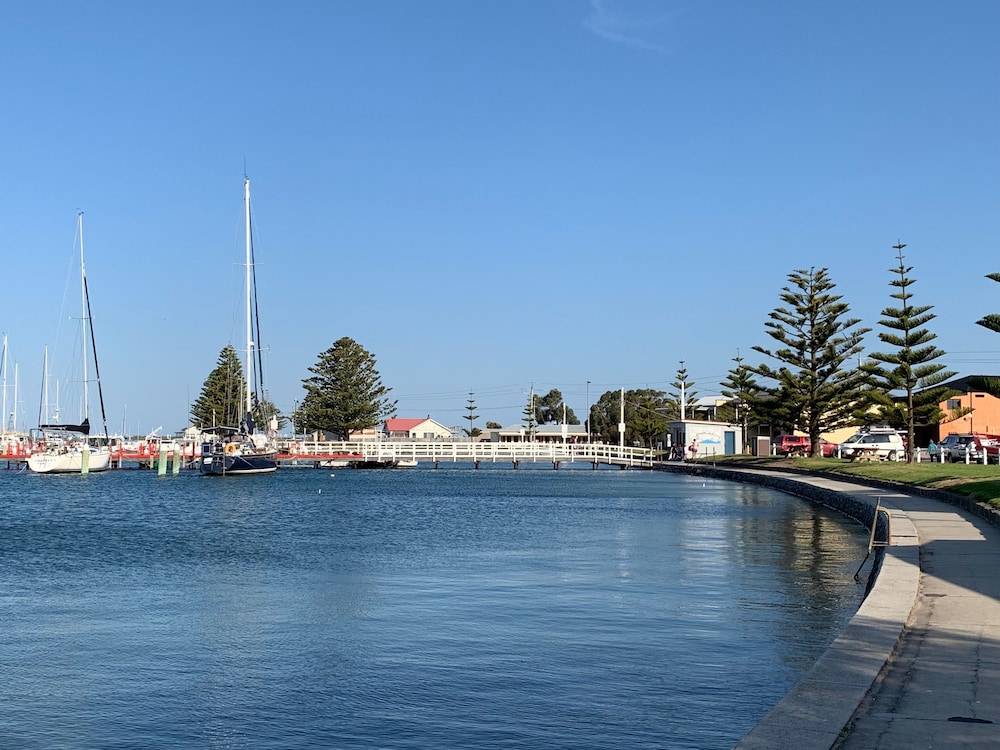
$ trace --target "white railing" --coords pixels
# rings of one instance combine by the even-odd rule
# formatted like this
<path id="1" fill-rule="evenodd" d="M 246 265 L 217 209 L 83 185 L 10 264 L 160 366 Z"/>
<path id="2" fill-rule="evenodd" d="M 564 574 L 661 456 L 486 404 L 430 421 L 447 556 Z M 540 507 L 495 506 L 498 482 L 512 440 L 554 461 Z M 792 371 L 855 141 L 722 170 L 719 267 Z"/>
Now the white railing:
<path id="1" fill-rule="evenodd" d="M 654 452 L 648 449 L 593 443 L 500 442 L 438 441 L 337 441 L 327 442 L 300 441 L 288 443 L 288 454 L 307 459 L 310 455 L 324 458 L 332 456 L 352 457 L 367 461 L 393 462 L 409 460 L 443 462 L 481 462 L 485 463 L 516 462 L 582 462 L 637 466 L 653 466 Z"/>

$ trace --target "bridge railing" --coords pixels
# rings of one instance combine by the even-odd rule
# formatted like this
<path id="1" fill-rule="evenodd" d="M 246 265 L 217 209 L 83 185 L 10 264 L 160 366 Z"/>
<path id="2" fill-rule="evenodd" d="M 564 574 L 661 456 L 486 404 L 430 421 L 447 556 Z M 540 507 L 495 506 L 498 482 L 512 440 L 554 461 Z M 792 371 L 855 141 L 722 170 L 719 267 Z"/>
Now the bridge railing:
<path id="1" fill-rule="evenodd" d="M 610 463 L 621 465 L 651 466 L 656 455 L 648 449 L 595 443 L 435 441 L 299 441 L 288 445 L 289 452 L 300 457 L 317 456 L 359 457 L 367 461 L 394 461 L 407 460 L 445 462 L 529 462 L 536 461 Z"/>

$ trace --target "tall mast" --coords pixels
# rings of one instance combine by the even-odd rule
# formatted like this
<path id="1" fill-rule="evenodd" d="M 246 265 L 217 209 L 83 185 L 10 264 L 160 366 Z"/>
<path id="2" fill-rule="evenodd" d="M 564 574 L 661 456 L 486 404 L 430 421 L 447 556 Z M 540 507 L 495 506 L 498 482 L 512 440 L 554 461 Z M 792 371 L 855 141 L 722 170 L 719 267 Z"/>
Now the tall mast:
<path id="1" fill-rule="evenodd" d="M 6 432 L 7 408 L 7 336 L 5 331 L 3 335 L 2 354 L 2 364 L 0 364 L 0 368 L 2 368 L 2 408 L 3 422 L 0 426 L 0 434 Z"/>
<path id="2" fill-rule="evenodd" d="M 245 175 L 244 189 L 245 211 L 246 248 L 245 309 L 245 327 L 246 335 L 245 366 L 246 396 L 245 407 L 247 416 L 251 413 L 251 400 L 252 392 L 251 383 L 252 351 L 253 343 L 252 339 L 251 296 L 251 229 L 250 198 L 250 179 Z"/>
<path id="3" fill-rule="evenodd" d="M 13 404 L 11 414 L 11 429 L 15 434 L 17 431 L 17 418 L 18 396 L 18 364 L 15 359 L 14 367 Z"/>
<path id="4" fill-rule="evenodd" d="M 89 391 L 87 357 L 87 337 L 88 315 L 86 289 L 86 280 L 84 258 L 84 244 L 82 220 L 83 214 L 81 210 L 78 214 L 78 229 L 80 241 L 81 296 L 81 332 L 82 342 L 81 351 L 83 368 L 82 372 L 83 384 L 83 417 L 85 421 L 89 421 Z"/>

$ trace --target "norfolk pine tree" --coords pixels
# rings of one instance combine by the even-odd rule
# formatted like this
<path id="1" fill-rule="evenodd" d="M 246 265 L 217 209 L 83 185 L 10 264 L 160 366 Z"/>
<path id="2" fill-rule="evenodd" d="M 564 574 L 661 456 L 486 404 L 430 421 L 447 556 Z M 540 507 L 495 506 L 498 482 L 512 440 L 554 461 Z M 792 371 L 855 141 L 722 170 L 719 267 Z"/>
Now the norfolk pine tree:
<path id="1" fill-rule="evenodd" d="M 391 389 L 382 384 L 374 356 L 350 337 L 342 337 L 323 353 L 309 371 L 314 375 L 302 381 L 306 394 L 299 410 L 305 429 L 327 431 L 346 441 L 351 432 L 375 426 L 382 420 L 395 415 L 397 402 L 388 398 Z"/>
<path id="2" fill-rule="evenodd" d="M 780 346 L 773 350 L 756 345 L 754 350 L 781 363 L 777 370 L 765 364 L 748 368 L 751 373 L 774 383 L 770 386 L 762 385 L 762 392 L 773 400 L 775 420 L 806 432 L 811 440 L 813 457 L 821 452 L 820 433 L 851 424 L 858 391 L 867 376 L 859 369 L 844 370 L 842 365 L 862 352 L 862 338 L 869 328 L 855 328 L 861 320 L 843 317 L 850 311 L 841 296 L 831 293 L 835 286 L 828 276 L 826 268 L 793 271 L 788 277 L 790 285 L 782 288 L 780 299 L 786 305 L 771 312 L 765 326 L 766 331 Z"/>
<path id="3" fill-rule="evenodd" d="M 730 400 L 720 406 L 718 413 L 720 419 L 741 427 L 745 451 L 749 443 L 749 435 L 748 428 L 753 424 L 757 424 L 756 413 L 754 406 L 760 394 L 761 388 L 748 367 L 743 364 L 743 360 L 738 352 L 736 357 L 732 359 L 736 366 L 729 371 L 727 379 L 721 383 L 721 394 Z"/>
<path id="4" fill-rule="evenodd" d="M 465 417 L 463 417 L 469 421 L 469 428 L 463 430 L 469 438 L 478 437 L 482 431 L 478 428 L 474 427 L 474 421 L 478 418 L 476 411 L 475 401 L 473 396 L 473 392 L 470 391 L 467 401 L 468 406 L 464 407 L 467 413 Z"/>
<path id="5" fill-rule="evenodd" d="M 977 324 L 995 332 L 1000 332 L 1000 314 L 989 314 L 977 321 Z M 986 275 L 987 278 L 1000 283 L 1000 273 L 991 273 Z"/>
<path id="6" fill-rule="evenodd" d="M 669 395 L 666 416 L 672 419 L 692 419 L 697 405 L 696 392 L 693 388 L 693 382 L 689 381 L 686 369 L 682 360 L 676 374 L 676 380 L 670 384 L 674 390 Z"/>
<path id="7" fill-rule="evenodd" d="M 220 426 L 236 427 L 242 422 L 244 415 L 243 406 L 245 383 L 242 365 L 233 346 L 227 344 L 220 352 L 216 366 L 210 373 L 204 382 L 199 396 L 192 405 L 190 413 L 193 423 L 203 429 Z"/>
<path id="8" fill-rule="evenodd" d="M 937 336 L 923 327 L 936 317 L 930 305 L 914 306 L 910 304 L 914 280 L 909 277 L 912 267 L 905 266 L 902 250 L 907 245 L 900 243 L 893 247 L 897 252 L 898 266 L 888 270 L 896 276 L 889 283 L 896 290 L 889 296 L 900 301 L 900 307 L 889 306 L 883 309 L 880 325 L 891 330 L 879 332 L 878 336 L 882 343 L 895 349 L 887 353 L 873 353 L 868 356 L 874 361 L 863 368 L 870 374 L 874 388 L 868 392 L 875 403 L 883 420 L 893 427 L 906 427 L 908 438 L 905 460 L 912 463 L 915 446 L 915 427 L 938 423 L 944 414 L 938 405 L 956 391 L 939 385 L 954 376 L 955 372 L 947 371 L 944 364 L 933 361 L 946 354 L 931 343 Z M 892 392 L 901 393 L 905 399 L 902 403 L 892 397 Z"/>

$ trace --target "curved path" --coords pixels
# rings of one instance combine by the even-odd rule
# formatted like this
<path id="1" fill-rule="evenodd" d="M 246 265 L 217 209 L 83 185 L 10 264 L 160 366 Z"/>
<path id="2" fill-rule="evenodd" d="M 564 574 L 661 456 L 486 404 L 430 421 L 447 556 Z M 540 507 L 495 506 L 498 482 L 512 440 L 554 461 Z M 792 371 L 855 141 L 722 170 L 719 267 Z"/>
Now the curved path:
<path id="1" fill-rule="evenodd" d="M 736 747 L 742 750 L 772 749 L 806 750 L 910 750 L 916 748 L 1000 748 L 1000 528 L 986 518 L 998 516 L 978 506 L 967 504 L 976 514 L 944 500 L 874 485 L 850 483 L 825 477 L 753 470 L 707 470 L 703 472 L 744 481 L 794 481 L 803 495 L 833 492 L 874 505 L 877 499 L 890 515 L 890 543 L 874 586 L 846 629 L 806 675 Z"/>

